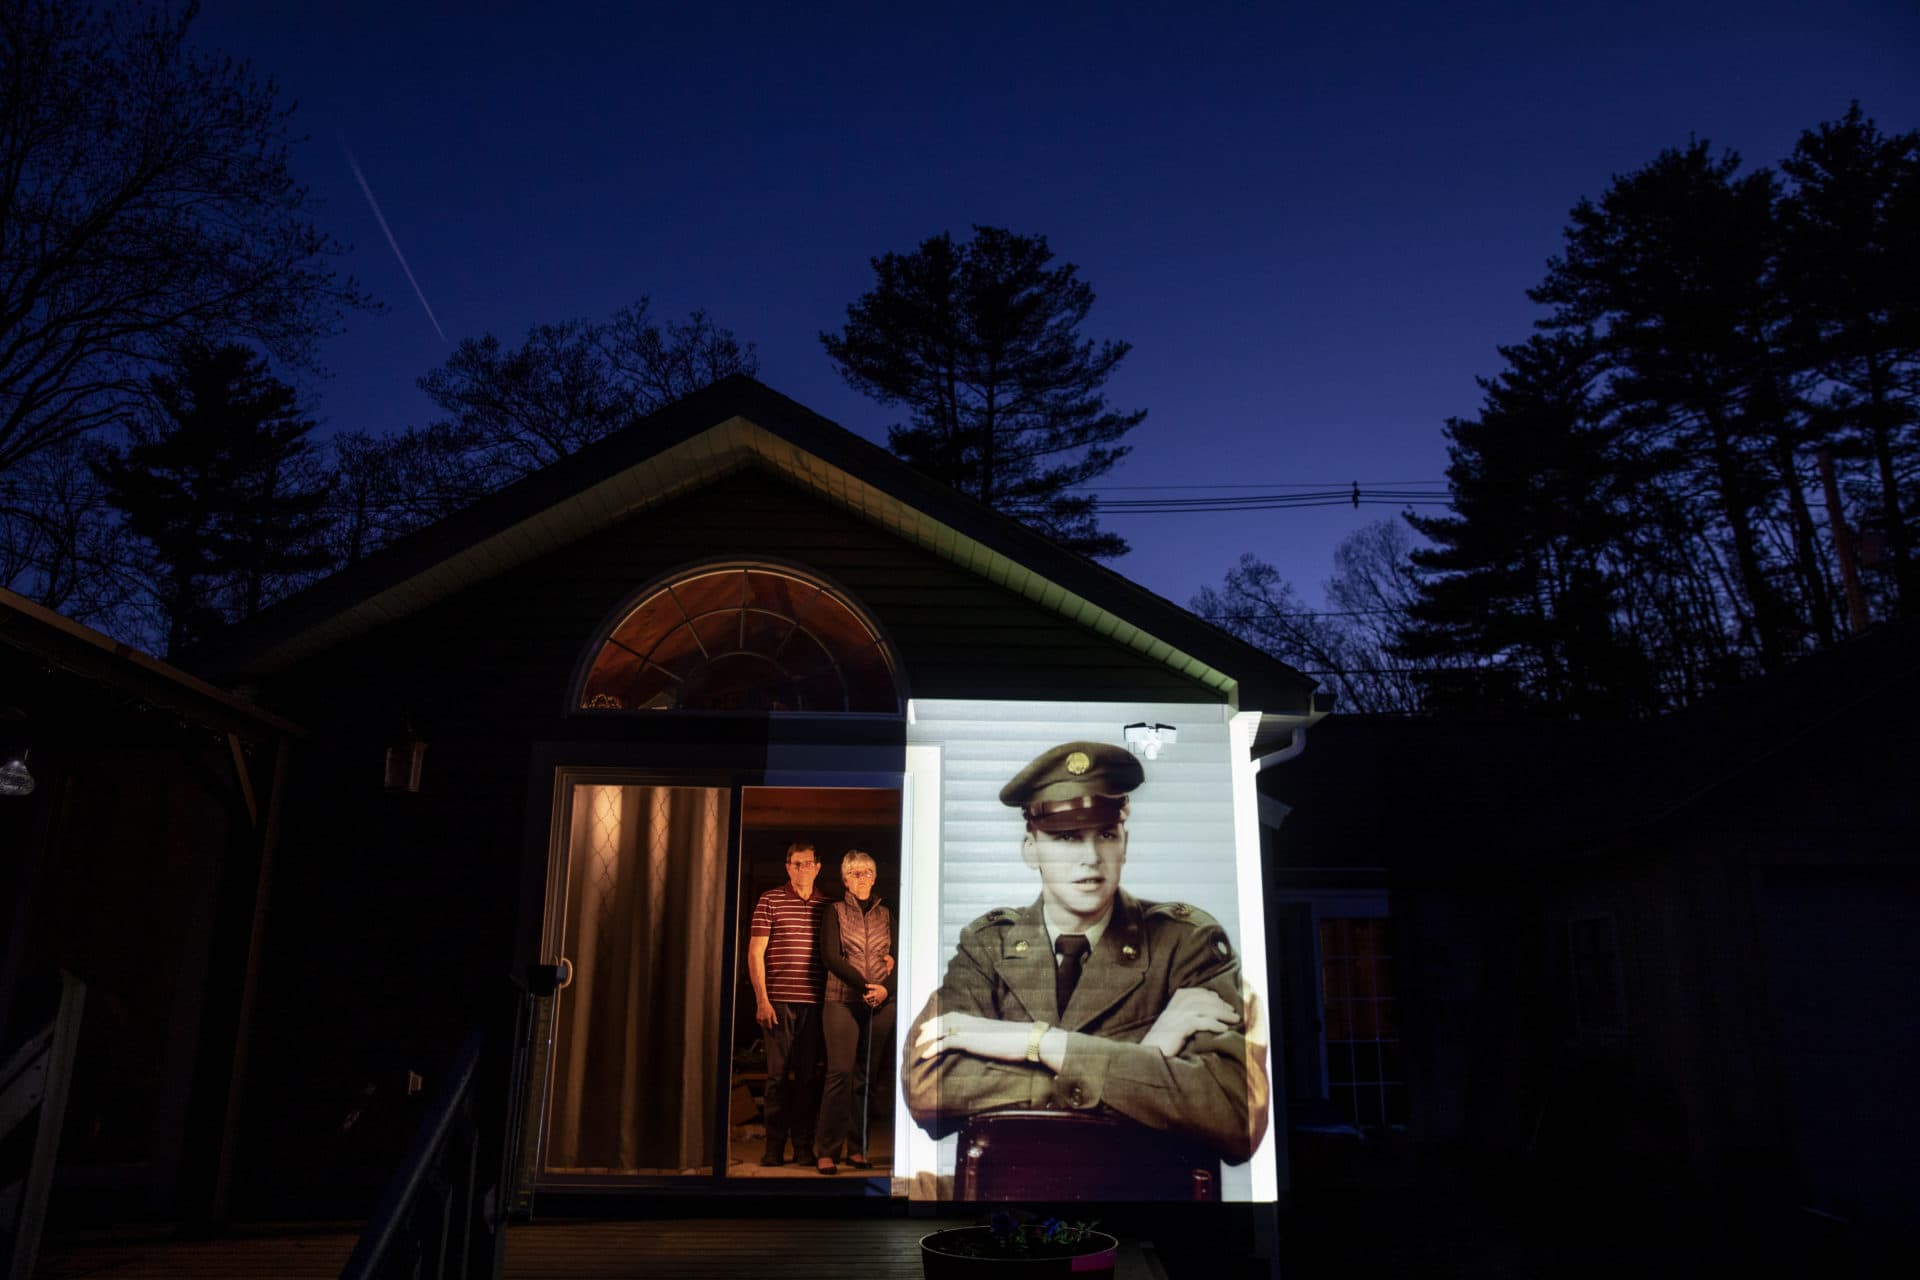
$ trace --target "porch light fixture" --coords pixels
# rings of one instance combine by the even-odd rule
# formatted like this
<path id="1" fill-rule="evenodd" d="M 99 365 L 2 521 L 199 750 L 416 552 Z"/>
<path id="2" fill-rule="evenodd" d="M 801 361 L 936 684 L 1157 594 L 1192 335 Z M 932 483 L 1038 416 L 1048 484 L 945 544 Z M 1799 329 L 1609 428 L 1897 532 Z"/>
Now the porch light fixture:
<path id="1" fill-rule="evenodd" d="M 0 796 L 25 796 L 33 793 L 36 783 L 26 764 L 27 751 L 23 750 L 0 766 Z"/>
<path id="2" fill-rule="evenodd" d="M 25 763 L 30 749 L 22 745 L 6 756 L 4 764 L 0 764 L 0 796 L 25 796 L 34 792 L 36 781 Z M 0 704 L 0 721 L 9 722 L 23 721 L 27 718 L 25 712 L 12 704 Z M 10 731 L 6 736 L 11 737 L 18 743 L 16 732 Z"/>
<path id="3" fill-rule="evenodd" d="M 1147 760 L 1156 760 L 1162 748 L 1173 745 L 1177 742 L 1177 727 L 1165 724 L 1137 722 L 1123 727 L 1124 738 L 1128 749 L 1135 754 Z"/>
<path id="4" fill-rule="evenodd" d="M 410 727 L 405 738 L 389 746 L 385 752 L 384 784 L 387 791 L 414 793 L 419 792 L 424 758 L 428 743 L 413 734 Z"/>

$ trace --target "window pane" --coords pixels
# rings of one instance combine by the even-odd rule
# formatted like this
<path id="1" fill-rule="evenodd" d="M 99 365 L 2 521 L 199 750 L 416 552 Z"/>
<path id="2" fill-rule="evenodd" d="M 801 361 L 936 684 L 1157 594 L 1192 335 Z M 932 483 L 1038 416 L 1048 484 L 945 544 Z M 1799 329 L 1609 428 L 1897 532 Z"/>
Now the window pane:
<path id="1" fill-rule="evenodd" d="M 644 601 L 616 626 L 612 638 L 641 654 L 647 654 L 653 647 L 660 635 L 675 628 L 685 619 L 672 593 L 662 590 Z"/>
<path id="2" fill-rule="evenodd" d="M 1352 1039 L 1360 1040 L 1371 1040 L 1377 1033 L 1377 1027 L 1374 1002 L 1368 1000 L 1354 1000 L 1351 1004 L 1352 1013 L 1350 1019 Z"/>
<path id="3" fill-rule="evenodd" d="M 777 655 L 795 625 L 789 616 L 753 609 L 743 614 L 744 640 L 742 646 L 745 650 L 765 655 L 778 661 Z"/>
<path id="4" fill-rule="evenodd" d="M 1397 1039 L 1399 1035 L 1397 1020 L 1397 1002 L 1392 1000 L 1375 1001 L 1377 1032 L 1382 1039 Z"/>
<path id="5" fill-rule="evenodd" d="M 589 708 L 626 709 L 631 707 L 631 685 L 641 669 L 641 659 L 619 645 L 609 644 L 598 655 L 584 688 L 582 705 Z"/>
<path id="6" fill-rule="evenodd" d="M 546 1168 L 581 1173 L 674 1173 L 711 1170 L 715 1157 L 712 1142 L 719 1086 L 709 1064 L 719 1031 L 728 791 L 715 788 L 579 785 L 572 788 L 567 845 L 565 955 L 573 965 L 573 982 L 557 994 L 546 1132 Z"/>
<path id="7" fill-rule="evenodd" d="M 746 591 L 746 575 L 744 570 L 734 569 L 701 575 L 674 583 L 671 589 L 688 615 L 695 617 L 719 610 L 736 609 L 745 603 Z"/>

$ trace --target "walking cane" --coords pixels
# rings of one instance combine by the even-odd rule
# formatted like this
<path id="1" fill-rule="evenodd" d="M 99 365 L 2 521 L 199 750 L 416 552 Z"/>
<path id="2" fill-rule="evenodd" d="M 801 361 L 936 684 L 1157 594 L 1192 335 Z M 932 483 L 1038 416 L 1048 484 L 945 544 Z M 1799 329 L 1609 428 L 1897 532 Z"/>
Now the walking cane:
<path id="1" fill-rule="evenodd" d="M 863 1095 L 861 1107 L 861 1154 L 871 1162 L 872 1157 L 868 1150 L 868 1130 L 870 1113 L 871 1075 L 871 1055 L 875 1016 L 877 1012 L 877 1006 L 869 1005 L 868 1025 L 865 1030 L 866 1050 L 863 1067 Z"/>

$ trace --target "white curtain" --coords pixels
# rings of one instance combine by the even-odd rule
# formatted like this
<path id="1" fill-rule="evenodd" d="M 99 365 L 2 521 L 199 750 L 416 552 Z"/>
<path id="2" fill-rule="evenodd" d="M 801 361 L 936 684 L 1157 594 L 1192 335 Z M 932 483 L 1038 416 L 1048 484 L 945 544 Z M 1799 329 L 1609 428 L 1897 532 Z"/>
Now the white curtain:
<path id="1" fill-rule="evenodd" d="M 625 1172 L 671 1172 L 712 1166 L 715 1105 L 725 1075 L 716 1056 L 720 1021 L 727 791 L 713 788 L 580 785 L 574 789 L 568 848 L 567 918 L 563 953 L 574 963 L 574 982 L 559 995 L 547 1153 L 548 1168 Z"/>

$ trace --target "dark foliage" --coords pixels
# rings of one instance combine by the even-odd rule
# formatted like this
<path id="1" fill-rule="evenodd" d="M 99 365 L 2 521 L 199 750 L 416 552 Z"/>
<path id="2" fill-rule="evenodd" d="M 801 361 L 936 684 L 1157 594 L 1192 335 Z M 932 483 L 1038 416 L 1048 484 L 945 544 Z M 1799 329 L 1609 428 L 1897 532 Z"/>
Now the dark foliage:
<path id="1" fill-rule="evenodd" d="M 242 346 L 185 348 L 174 371 L 149 380 L 155 410 L 130 428 L 128 445 L 102 450 L 93 468 L 108 501 L 122 514 L 124 532 L 136 540 L 129 559 L 148 568 L 150 601 L 168 654 L 179 654 L 230 621 L 252 617 L 275 598 L 333 563 L 323 541 L 328 487 L 309 433 L 314 425 L 300 413 L 293 389 L 269 376 L 265 361 Z"/>
<path id="2" fill-rule="evenodd" d="M 335 481 L 342 506 L 333 544 L 341 563 L 351 563 L 407 532 L 423 527 L 677 400 L 734 373 L 756 372 L 755 349 L 699 311 L 663 327 L 652 320 L 644 297 L 606 321 L 574 320 L 532 326 L 523 345 L 509 348 L 493 335 L 462 341 L 445 364 L 423 376 L 419 384 L 447 417 L 385 437 L 354 431 L 335 436 Z"/>
<path id="3" fill-rule="evenodd" d="M 195 9 L 109 7 L 97 13 L 77 4 L 0 0 L 0 474 L 39 452 L 123 419 L 145 394 L 146 375 L 186 343 L 243 340 L 288 363 L 307 360 L 317 338 L 337 329 L 343 310 L 369 305 L 366 297 L 327 264 L 340 247 L 312 223 L 313 202 L 287 171 L 289 110 L 244 65 L 195 53 L 185 42 Z"/>
<path id="4" fill-rule="evenodd" d="M 1533 299 L 1549 309 L 1533 341 L 1501 349 L 1506 368 L 1488 381 L 1480 414 L 1448 422 L 1450 514 L 1407 519 L 1431 544 L 1411 554 L 1412 601 L 1364 609 L 1393 632 L 1379 647 L 1421 678 L 1416 701 L 1430 709 L 1461 699 L 1565 716 L 1649 716 L 1835 643 L 1858 618 L 1900 618 L 1920 610 L 1920 493 L 1920 134 L 1885 135 L 1855 104 L 1841 119 L 1806 132 L 1780 170 L 1743 170 L 1739 157 L 1696 139 L 1613 181 L 1598 200 L 1580 200 Z M 1342 624 L 1317 622 L 1254 638 L 1293 660 L 1321 658 L 1338 690 L 1347 672 L 1324 640 Z M 1824 497 L 1820 459 L 1833 460 L 1835 500 Z M 1285 583 L 1264 584 L 1264 596 L 1286 605 Z"/>
<path id="5" fill-rule="evenodd" d="M 1129 450 L 1120 441 L 1147 413 L 1112 410 L 1101 389 L 1131 348 L 1125 342 L 1095 342 L 1079 337 L 1095 296 L 1072 263 L 1051 267 L 1054 256 L 1044 238 L 978 225 L 971 240 L 957 245 L 947 233 L 927 240 L 911 253 L 873 258 L 874 286 L 849 307 L 842 332 L 821 334 L 822 344 L 848 384 L 884 404 L 906 407 L 912 420 L 889 427 L 889 444 L 896 454 L 929 475 L 996 510 L 1015 516 L 1071 548 L 1099 558 L 1125 554 L 1125 540 L 1098 527 L 1096 497 L 1073 490 L 1110 470 Z"/>

